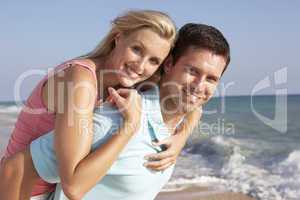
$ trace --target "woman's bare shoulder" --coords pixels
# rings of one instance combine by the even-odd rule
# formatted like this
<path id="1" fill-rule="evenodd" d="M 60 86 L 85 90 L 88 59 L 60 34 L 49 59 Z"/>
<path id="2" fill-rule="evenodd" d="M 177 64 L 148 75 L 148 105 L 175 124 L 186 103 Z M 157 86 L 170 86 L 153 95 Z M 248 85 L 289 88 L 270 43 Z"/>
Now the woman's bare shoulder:
<path id="1" fill-rule="evenodd" d="M 78 81 L 85 80 L 95 82 L 96 72 L 96 65 L 94 61 L 90 59 L 82 58 L 78 59 L 75 59 L 67 63 L 71 66 L 65 68 L 61 73 L 62 74 L 55 74 L 55 79 L 60 80 L 58 81 L 80 80 Z"/>
<path id="2" fill-rule="evenodd" d="M 74 59 L 75 66 L 76 64 L 79 65 L 86 66 L 94 70 L 96 70 L 97 66 L 96 68 L 96 64 L 94 60 L 87 58 L 80 58 L 75 60 Z"/>

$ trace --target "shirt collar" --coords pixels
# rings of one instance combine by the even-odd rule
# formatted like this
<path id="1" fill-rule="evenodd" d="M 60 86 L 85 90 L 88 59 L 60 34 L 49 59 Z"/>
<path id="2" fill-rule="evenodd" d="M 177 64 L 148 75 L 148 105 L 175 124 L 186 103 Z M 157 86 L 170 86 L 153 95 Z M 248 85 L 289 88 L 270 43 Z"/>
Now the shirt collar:
<path id="1" fill-rule="evenodd" d="M 151 136 L 153 140 L 153 137 L 159 140 L 159 141 L 171 135 L 168 129 L 163 120 L 163 118 L 160 105 L 160 95 L 159 88 L 158 86 L 154 86 L 154 87 L 144 92 L 143 93 L 144 106 L 143 111 L 145 113 L 148 123 L 150 127 L 153 131 L 154 135 Z"/>

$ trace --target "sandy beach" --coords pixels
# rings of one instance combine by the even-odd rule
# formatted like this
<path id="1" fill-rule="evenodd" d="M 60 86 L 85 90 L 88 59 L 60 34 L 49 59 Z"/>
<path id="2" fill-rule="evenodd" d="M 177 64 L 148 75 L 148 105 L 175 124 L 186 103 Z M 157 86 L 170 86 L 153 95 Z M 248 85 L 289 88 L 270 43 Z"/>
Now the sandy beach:
<path id="1" fill-rule="evenodd" d="M 167 192 L 162 192 L 157 196 L 155 200 L 183 200 L 181 199 L 188 200 L 256 200 L 252 198 L 240 193 L 226 192 L 216 191 L 212 191 L 207 188 L 203 187 L 192 187 L 194 188 L 190 188 L 183 190 L 179 191 Z"/>

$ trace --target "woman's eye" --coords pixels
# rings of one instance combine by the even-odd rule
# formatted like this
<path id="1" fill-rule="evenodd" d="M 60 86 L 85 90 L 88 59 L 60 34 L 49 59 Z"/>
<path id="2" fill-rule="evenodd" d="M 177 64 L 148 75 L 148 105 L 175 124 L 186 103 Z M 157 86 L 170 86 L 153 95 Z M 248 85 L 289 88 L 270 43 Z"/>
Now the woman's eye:
<path id="1" fill-rule="evenodd" d="M 151 64 L 154 65 L 159 65 L 160 64 L 158 60 L 155 58 L 151 58 L 150 61 Z"/>
<path id="2" fill-rule="evenodd" d="M 142 48 L 138 46 L 133 46 L 132 48 L 133 52 L 135 52 L 137 54 L 141 54 L 142 52 Z"/>

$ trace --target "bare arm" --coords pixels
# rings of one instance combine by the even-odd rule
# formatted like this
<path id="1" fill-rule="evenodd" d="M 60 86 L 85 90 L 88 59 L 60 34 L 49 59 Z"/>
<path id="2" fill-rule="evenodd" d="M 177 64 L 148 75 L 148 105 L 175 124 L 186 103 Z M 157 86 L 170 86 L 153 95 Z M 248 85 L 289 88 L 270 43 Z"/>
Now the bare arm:
<path id="1" fill-rule="evenodd" d="M 91 72 L 81 66 L 75 66 L 66 69 L 63 75 L 56 75 L 50 78 L 44 88 L 47 90 L 47 104 L 49 110 L 54 110 L 55 114 L 54 142 L 54 146 L 59 166 L 59 172 L 62 182 L 68 184 L 71 182 L 74 175 L 75 169 L 78 164 L 90 151 L 92 140 L 92 120 L 94 105 L 96 97 L 96 84 Z M 45 94 L 43 91 L 43 97 Z"/>
<path id="2" fill-rule="evenodd" d="M 62 188 L 66 196 L 73 199 L 81 199 L 84 195 L 87 192 L 95 186 L 107 172 L 123 149 L 128 142 L 133 134 L 133 130 L 127 130 L 125 123 L 124 126 L 115 134 L 102 146 L 91 153 L 78 164 L 75 170 L 72 178 L 68 185 L 62 182 Z"/>
<path id="3" fill-rule="evenodd" d="M 81 199 L 83 195 L 93 187 L 107 172 L 122 150 L 136 131 L 140 124 L 140 112 L 135 113 L 134 118 L 130 112 L 133 106 L 136 107 L 140 105 L 140 98 L 136 91 L 125 89 L 121 89 L 117 92 L 112 89 L 111 92 L 112 100 L 116 105 L 122 114 L 124 119 L 123 126 L 103 145 L 87 156 L 76 164 L 74 170 L 70 171 L 73 172 L 67 176 L 64 174 L 60 174 L 63 192 L 70 198 L 73 199 Z"/>
<path id="4" fill-rule="evenodd" d="M 184 122 L 181 125 L 176 131 L 176 134 L 183 136 L 184 144 L 192 132 L 193 130 L 199 122 L 200 118 L 201 120 L 202 113 L 202 109 L 198 109 L 200 110 L 194 110 L 194 111 L 189 113 L 185 118 Z"/>

